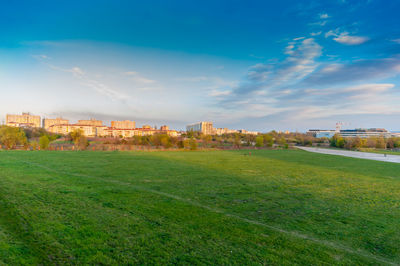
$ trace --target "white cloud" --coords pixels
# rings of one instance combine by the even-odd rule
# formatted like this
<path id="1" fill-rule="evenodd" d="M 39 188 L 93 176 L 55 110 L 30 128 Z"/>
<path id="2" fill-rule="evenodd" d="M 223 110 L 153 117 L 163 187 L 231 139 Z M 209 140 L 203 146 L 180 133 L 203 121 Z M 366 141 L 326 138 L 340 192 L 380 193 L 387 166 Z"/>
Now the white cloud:
<path id="1" fill-rule="evenodd" d="M 398 44 L 400 44 L 400 38 L 399 39 L 395 39 L 391 41 L 394 42 Z"/>
<path id="2" fill-rule="evenodd" d="M 347 32 L 343 32 L 338 36 L 332 39 L 342 44 L 349 45 L 358 45 L 364 43 L 369 40 L 369 38 L 360 36 L 349 36 Z"/>
<path id="3" fill-rule="evenodd" d="M 327 66 L 326 66 L 320 70 L 322 71 L 320 72 L 325 73 L 334 72 L 338 70 L 343 66 L 339 64 L 331 64 Z"/>
<path id="4" fill-rule="evenodd" d="M 226 96 L 231 94 L 231 91 L 227 90 L 223 91 L 216 90 L 212 90 L 208 95 L 214 97 Z"/>
<path id="5" fill-rule="evenodd" d="M 156 81 L 151 79 L 146 78 L 140 75 L 139 72 L 133 71 L 123 72 L 124 75 L 130 76 L 130 80 L 136 82 L 134 83 L 145 84 L 151 84 L 156 83 Z"/>
<path id="6" fill-rule="evenodd" d="M 317 36 L 321 34 L 323 32 L 321 31 L 317 32 L 311 32 L 310 35 L 313 36 Z"/>
<path id="7" fill-rule="evenodd" d="M 123 94 L 118 91 L 114 89 L 109 88 L 108 86 L 94 79 L 89 77 L 81 68 L 76 66 L 69 69 L 63 68 L 50 64 L 46 63 L 46 65 L 50 67 L 50 68 L 58 71 L 70 73 L 81 82 L 81 84 L 92 89 L 98 93 L 102 95 L 106 96 L 112 100 L 125 100 L 129 98 L 127 95 Z"/>
<path id="8" fill-rule="evenodd" d="M 83 76 L 85 74 L 82 69 L 81 69 L 78 67 L 74 67 L 68 71 L 70 72 L 77 76 Z"/>
<path id="9" fill-rule="evenodd" d="M 137 83 L 148 84 L 152 84 L 156 82 L 157 81 L 149 79 L 142 77 L 138 76 L 136 77 L 132 77 L 131 80 Z"/>
<path id="10" fill-rule="evenodd" d="M 329 31 L 325 33 L 325 38 L 327 38 L 331 36 L 338 36 L 339 34 L 339 28 L 338 28 L 334 30 L 329 30 Z"/>
<path id="11" fill-rule="evenodd" d="M 40 55 L 32 55 L 32 57 L 38 60 L 45 60 L 50 59 L 50 57 L 46 55 L 42 54 L 38 54 Z"/>
<path id="12" fill-rule="evenodd" d="M 322 53 L 322 47 L 312 38 L 308 38 L 297 41 L 290 41 L 283 52 L 288 55 L 286 59 L 281 62 L 277 62 L 261 64 L 257 64 L 251 67 L 250 68 L 247 74 L 247 79 L 238 86 L 234 87 L 231 95 L 232 96 L 225 100 L 229 106 L 232 102 L 236 102 L 244 97 L 252 98 L 261 95 L 266 95 L 272 92 L 275 94 L 281 89 L 285 90 L 292 85 L 298 82 L 311 73 L 320 65 L 315 61 Z"/>
<path id="13" fill-rule="evenodd" d="M 322 20 L 324 21 L 313 22 L 315 23 L 311 23 L 308 25 L 315 26 L 325 26 L 327 22 L 327 20 Z"/>
<path id="14" fill-rule="evenodd" d="M 125 75 L 131 76 L 138 75 L 138 72 L 134 71 L 129 71 L 127 72 L 122 73 Z"/>
<path id="15" fill-rule="evenodd" d="M 338 28 L 334 30 L 331 30 L 325 33 L 325 38 L 331 37 L 332 36 L 334 37 L 333 40 L 339 43 L 347 45 L 358 45 L 364 43 L 370 39 L 368 37 L 360 36 L 355 36 L 349 35 L 349 33 L 345 31 L 342 32 L 341 33 L 339 28 Z"/>
<path id="16" fill-rule="evenodd" d="M 186 77 L 176 78 L 175 80 L 179 81 L 188 82 L 201 82 L 210 80 L 210 78 L 205 76 L 195 76 L 191 77 Z"/>
<path id="17" fill-rule="evenodd" d="M 326 19 L 330 17 L 327 13 L 323 13 L 319 15 L 320 19 Z"/>

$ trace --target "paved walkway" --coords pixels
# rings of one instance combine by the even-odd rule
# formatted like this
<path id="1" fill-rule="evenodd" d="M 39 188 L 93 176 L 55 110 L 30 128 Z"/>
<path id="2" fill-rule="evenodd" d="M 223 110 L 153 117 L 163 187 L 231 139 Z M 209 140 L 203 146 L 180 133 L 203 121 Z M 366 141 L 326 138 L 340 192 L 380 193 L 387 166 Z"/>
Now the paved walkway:
<path id="1" fill-rule="evenodd" d="M 375 153 L 361 152 L 344 150 L 328 149 L 324 148 L 306 147 L 296 147 L 298 148 L 306 151 L 325 154 L 336 155 L 344 156 L 349 157 L 365 159 L 380 161 L 391 162 L 396 163 L 400 163 L 400 155 L 387 155 Z"/>

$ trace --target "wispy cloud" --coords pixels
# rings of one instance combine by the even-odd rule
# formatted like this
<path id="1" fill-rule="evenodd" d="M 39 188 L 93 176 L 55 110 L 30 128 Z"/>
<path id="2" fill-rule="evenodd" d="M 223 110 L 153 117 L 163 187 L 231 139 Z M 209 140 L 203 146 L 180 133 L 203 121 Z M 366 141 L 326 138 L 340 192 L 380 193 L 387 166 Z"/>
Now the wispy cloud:
<path id="1" fill-rule="evenodd" d="M 364 60 L 358 60 L 345 64 L 340 64 L 338 63 L 326 65 L 313 73 L 306 78 L 303 83 L 308 86 L 319 86 L 327 84 L 336 84 L 350 82 L 354 82 L 365 81 L 375 79 L 381 79 L 394 76 L 400 74 L 400 57 L 393 57 L 389 58 Z"/>
<path id="2" fill-rule="evenodd" d="M 209 94 L 209 96 L 216 97 L 226 96 L 231 94 L 232 92 L 228 90 L 221 91 L 217 90 L 212 90 Z"/>
<path id="3" fill-rule="evenodd" d="M 310 35 L 312 36 L 316 36 L 321 35 L 322 31 L 317 31 L 319 32 L 311 32 Z"/>
<path id="4" fill-rule="evenodd" d="M 338 36 L 332 39 L 335 40 L 337 42 L 348 45 L 358 45 L 363 43 L 369 40 L 369 38 L 360 36 L 350 36 L 347 32 L 343 32 Z"/>
<path id="5" fill-rule="evenodd" d="M 334 30 L 331 30 L 325 33 L 325 38 L 331 37 L 332 36 L 334 41 L 335 41 L 342 44 L 349 45 L 359 45 L 364 43 L 370 39 L 368 37 L 351 35 L 347 32 L 346 31 L 340 32 L 340 29 L 338 28 Z"/>
<path id="6" fill-rule="evenodd" d="M 285 86 L 295 83 L 302 79 L 316 69 L 318 65 L 315 60 L 317 58 L 322 54 L 322 47 L 311 38 L 289 42 L 285 49 L 284 53 L 288 55 L 286 59 L 281 62 L 273 63 L 261 63 L 250 67 L 247 76 L 247 80 L 237 87 L 233 89 L 232 97 L 256 92 L 259 94 L 265 93 L 268 91 L 279 89 L 282 85 Z"/>
<path id="7" fill-rule="evenodd" d="M 34 58 L 42 62 L 50 68 L 54 70 L 72 74 L 73 77 L 80 81 L 81 84 L 92 89 L 94 91 L 109 98 L 114 101 L 116 100 L 125 101 L 130 97 L 116 90 L 111 88 L 99 81 L 91 77 L 86 73 L 79 67 L 75 66 L 71 68 L 63 68 L 55 65 L 48 62 L 49 57 L 45 55 L 42 55 Z"/>
<path id="8" fill-rule="evenodd" d="M 321 13 L 320 15 L 319 13 L 319 18 L 322 19 L 326 19 L 330 17 L 327 13 Z"/>
<path id="9" fill-rule="evenodd" d="M 148 78 L 146 78 L 140 75 L 139 72 L 133 71 L 127 71 L 129 72 L 124 72 L 123 74 L 130 77 L 130 80 L 136 82 L 134 83 L 145 84 L 151 84 L 156 83 L 156 81 Z"/>
<path id="10" fill-rule="evenodd" d="M 38 60 L 41 60 L 50 59 L 50 57 L 46 55 L 42 54 L 38 54 L 40 55 L 32 55 L 32 57 Z"/>

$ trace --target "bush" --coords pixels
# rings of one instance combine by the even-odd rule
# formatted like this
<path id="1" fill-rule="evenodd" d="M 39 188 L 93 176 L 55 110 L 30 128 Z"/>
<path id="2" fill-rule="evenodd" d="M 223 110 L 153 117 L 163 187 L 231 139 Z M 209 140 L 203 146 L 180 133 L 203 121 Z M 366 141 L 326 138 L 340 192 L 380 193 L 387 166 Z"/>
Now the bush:
<path id="1" fill-rule="evenodd" d="M 27 139 L 25 133 L 22 129 L 15 127 L 2 126 L 1 128 L 0 126 L 0 143 L 6 147 L 6 149 L 12 149 L 16 148 L 17 145 L 27 145 Z"/>
<path id="2" fill-rule="evenodd" d="M 190 141 L 190 150 L 197 150 L 197 145 L 198 147 L 197 142 L 196 140 L 192 138 Z"/>
<path id="3" fill-rule="evenodd" d="M 263 147 L 264 145 L 264 137 L 262 136 L 257 136 L 256 139 L 256 147 Z"/>
<path id="4" fill-rule="evenodd" d="M 39 145 L 41 150 L 44 150 L 48 148 L 50 143 L 49 137 L 46 135 L 44 135 L 40 137 L 39 140 Z"/>

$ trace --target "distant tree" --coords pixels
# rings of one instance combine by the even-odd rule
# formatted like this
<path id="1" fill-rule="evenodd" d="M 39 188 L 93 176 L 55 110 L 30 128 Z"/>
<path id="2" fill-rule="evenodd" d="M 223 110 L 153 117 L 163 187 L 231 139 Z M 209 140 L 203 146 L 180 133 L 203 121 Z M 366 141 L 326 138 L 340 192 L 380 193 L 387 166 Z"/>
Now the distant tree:
<path id="1" fill-rule="evenodd" d="M 179 140 L 177 143 L 177 147 L 181 149 L 184 148 L 185 148 L 184 141 L 185 140 Z"/>
<path id="2" fill-rule="evenodd" d="M 178 137 L 175 137 L 169 136 L 169 140 L 170 140 L 171 147 L 177 146 L 178 145 L 178 141 L 179 141 Z"/>
<path id="3" fill-rule="evenodd" d="M 78 146 L 80 150 L 86 150 L 89 145 L 89 143 L 86 137 L 82 135 L 82 136 L 79 137 L 77 145 Z"/>
<path id="4" fill-rule="evenodd" d="M 263 147 L 264 145 L 264 137 L 260 135 L 261 136 L 257 136 L 256 139 L 256 147 Z"/>
<path id="5" fill-rule="evenodd" d="M 280 137 L 278 140 L 278 144 L 282 147 L 284 147 L 287 143 L 285 138 L 284 137 Z"/>
<path id="6" fill-rule="evenodd" d="M 375 137 L 370 137 L 367 139 L 366 146 L 369 148 L 376 148 L 377 144 L 377 138 Z"/>
<path id="7" fill-rule="evenodd" d="M 378 138 L 377 137 L 376 148 L 381 149 L 385 149 L 387 145 L 386 142 L 385 138 L 382 136 Z"/>
<path id="8" fill-rule="evenodd" d="M 340 134 L 336 134 L 331 138 L 330 143 L 330 145 L 333 147 L 343 148 L 345 144 L 345 142 L 343 138 Z"/>
<path id="9" fill-rule="evenodd" d="M 38 138 L 44 135 L 48 135 L 48 132 L 43 128 L 23 128 L 22 130 L 24 131 L 27 138 L 28 139 Z"/>
<path id="10" fill-rule="evenodd" d="M 186 132 L 186 136 L 189 138 L 194 137 L 194 132 L 195 131 L 191 130 Z"/>
<path id="11" fill-rule="evenodd" d="M 344 148 L 345 142 L 345 141 L 343 138 L 339 138 L 336 143 L 336 147 L 340 148 Z"/>
<path id="12" fill-rule="evenodd" d="M 30 145 L 33 151 L 34 150 L 38 150 L 39 146 L 38 142 L 36 141 L 32 141 L 30 144 Z"/>
<path id="13" fill-rule="evenodd" d="M 400 148 L 400 138 L 396 138 L 394 141 L 394 148 Z"/>
<path id="14" fill-rule="evenodd" d="M 241 144 L 241 139 L 239 134 L 237 132 L 234 136 L 234 145 L 236 148 L 240 148 Z"/>
<path id="15" fill-rule="evenodd" d="M 183 144 L 182 142 L 184 148 L 187 149 L 189 149 L 191 144 L 191 139 L 187 139 L 183 140 Z"/>
<path id="16" fill-rule="evenodd" d="M 89 143 L 86 137 L 85 135 L 84 137 L 83 131 L 80 129 L 76 129 L 69 134 L 76 147 L 77 147 L 81 150 L 85 150 L 89 145 Z"/>
<path id="17" fill-rule="evenodd" d="M 210 135 L 203 135 L 202 138 L 204 145 L 204 146 L 208 146 L 212 140 L 212 136 Z"/>
<path id="18" fill-rule="evenodd" d="M 49 137 L 46 135 L 44 135 L 40 137 L 39 140 L 39 145 L 41 150 L 44 150 L 48 148 L 50 143 Z"/>
<path id="19" fill-rule="evenodd" d="M 264 140 L 264 145 L 268 147 L 272 147 L 274 143 L 273 136 L 269 135 L 270 134 L 266 134 L 263 136 Z"/>
<path id="20" fill-rule="evenodd" d="M 15 127 L 2 126 L 1 128 L 0 126 L 0 143 L 6 147 L 6 149 L 13 149 L 18 145 L 27 145 L 27 139 L 25 133 L 22 129 Z"/>
<path id="21" fill-rule="evenodd" d="M 197 145 L 198 147 L 197 142 L 194 138 L 193 138 L 191 139 L 190 140 L 190 150 L 197 150 Z"/>
<path id="22" fill-rule="evenodd" d="M 80 138 L 84 135 L 82 130 L 80 129 L 77 129 L 73 130 L 70 134 L 69 133 L 70 137 L 75 144 L 76 146 L 78 143 Z"/>
<path id="23" fill-rule="evenodd" d="M 387 141 L 386 148 L 391 149 L 393 149 L 395 145 L 395 140 L 394 138 L 391 138 L 387 139 Z"/>
<path id="24" fill-rule="evenodd" d="M 170 138 L 167 134 L 163 134 L 159 136 L 160 138 L 160 142 L 163 147 L 168 148 L 172 147 L 171 140 L 170 142 Z"/>

